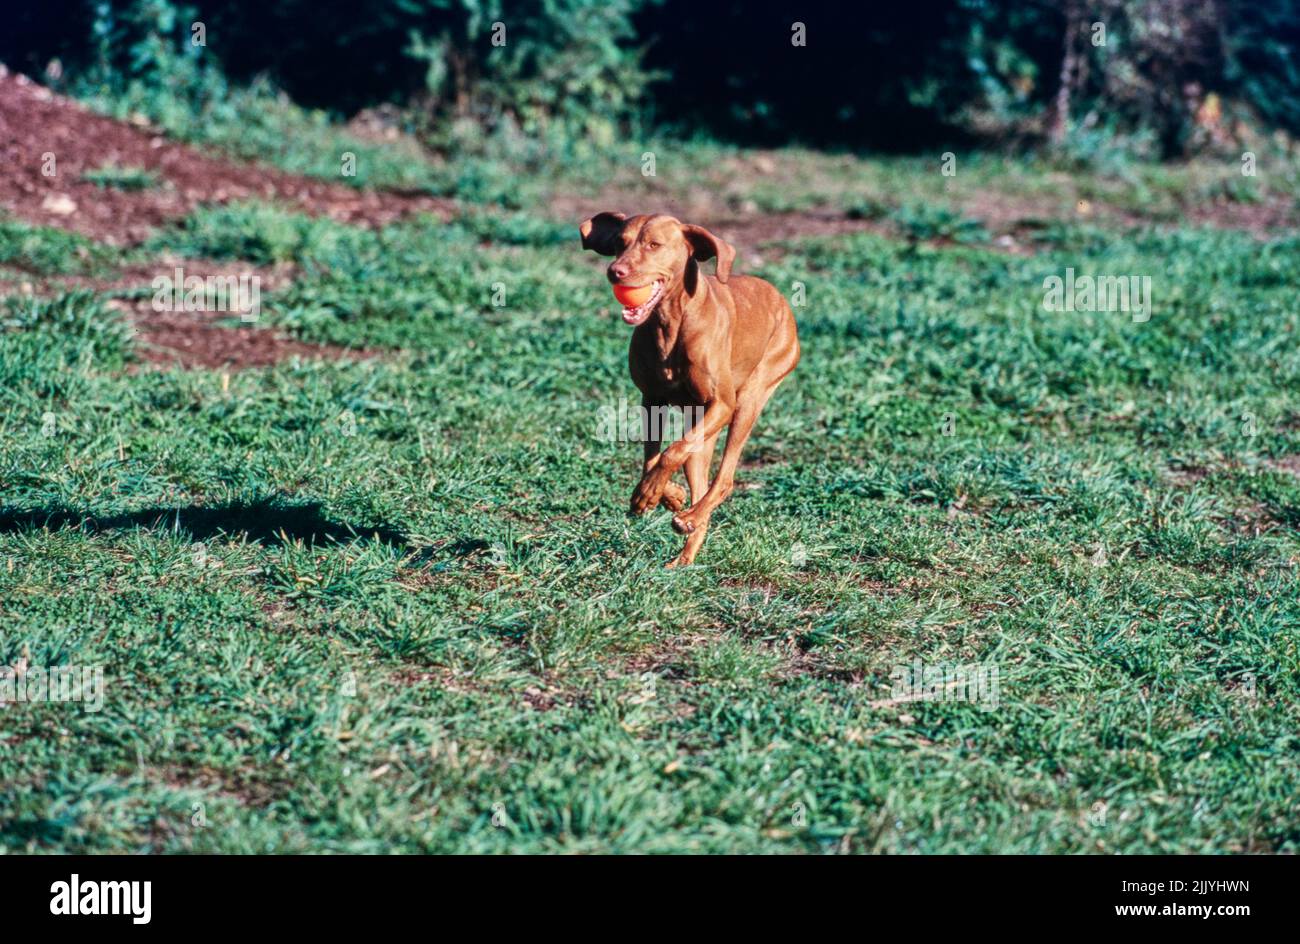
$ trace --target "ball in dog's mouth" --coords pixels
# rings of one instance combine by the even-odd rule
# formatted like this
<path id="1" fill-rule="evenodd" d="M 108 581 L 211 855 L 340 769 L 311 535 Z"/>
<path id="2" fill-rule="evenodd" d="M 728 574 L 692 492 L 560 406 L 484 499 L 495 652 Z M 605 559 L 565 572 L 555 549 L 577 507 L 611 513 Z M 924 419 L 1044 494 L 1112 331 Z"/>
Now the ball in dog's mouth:
<path id="1" fill-rule="evenodd" d="M 654 310 L 663 296 L 664 282 L 656 280 L 653 284 L 653 290 L 650 297 L 644 302 L 634 307 L 624 307 L 622 311 L 623 321 L 632 326 L 637 326 L 644 322 Z"/>

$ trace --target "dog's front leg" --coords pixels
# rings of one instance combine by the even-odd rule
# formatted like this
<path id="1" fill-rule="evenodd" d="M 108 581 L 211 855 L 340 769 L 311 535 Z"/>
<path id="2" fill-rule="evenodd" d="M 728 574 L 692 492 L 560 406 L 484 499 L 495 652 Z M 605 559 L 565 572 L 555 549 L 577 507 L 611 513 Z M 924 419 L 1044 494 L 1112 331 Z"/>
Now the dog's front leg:
<path id="1" fill-rule="evenodd" d="M 718 396 L 706 404 L 704 415 L 682 438 L 675 441 L 652 461 L 647 451 L 647 462 L 645 471 L 632 499 L 631 507 L 634 514 L 639 514 L 655 506 L 663 496 L 673 474 L 679 470 L 692 453 L 701 449 L 728 424 L 734 412 L 734 397 L 727 399 Z"/>
<path id="2" fill-rule="evenodd" d="M 675 513 L 685 508 L 686 490 L 670 480 L 663 485 L 660 502 Z M 661 461 L 661 440 L 656 434 L 653 439 L 646 437 L 644 441 L 644 458 L 642 482 Z M 631 502 L 631 514 L 640 514 L 652 507 L 640 504 L 637 497 L 640 493 L 640 482 Z"/>
<path id="3" fill-rule="evenodd" d="M 665 453 L 660 452 L 660 442 L 647 440 L 645 444 L 645 459 L 642 476 L 631 498 L 630 511 L 631 515 L 640 515 L 654 508 L 663 500 L 675 511 L 680 509 L 684 504 L 685 491 L 677 487 L 673 493 L 674 486 L 671 480 L 674 470 L 666 467 L 664 463 Z M 675 499 L 676 505 L 671 504 Z"/>

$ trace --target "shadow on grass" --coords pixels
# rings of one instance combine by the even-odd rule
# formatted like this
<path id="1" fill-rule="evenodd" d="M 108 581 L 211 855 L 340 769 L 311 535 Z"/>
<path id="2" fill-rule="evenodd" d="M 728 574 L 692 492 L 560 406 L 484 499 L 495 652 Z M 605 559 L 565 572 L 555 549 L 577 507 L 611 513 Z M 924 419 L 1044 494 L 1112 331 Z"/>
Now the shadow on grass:
<path id="1" fill-rule="evenodd" d="M 391 527 L 358 527 L 330 520 L 322 514 L 320 503 L 291 504 L 275 499 L 252 502 L 236 502 L 218 506 L 158 507 L 115 515 L 97 515 L 65 509 L 22 510 L 6 507 L 0 509 L 0 534 L 44 529 L 78 528 L 91 533 L 139 528 L 147 530 L 172 530 L 200 541 L 219 536 L 243 536 L 270 546 L 292 541 L 319 544 L 348 542 L 358 539 L 374 539 L 401 548 L 407 547 L 407 535 Z"/>

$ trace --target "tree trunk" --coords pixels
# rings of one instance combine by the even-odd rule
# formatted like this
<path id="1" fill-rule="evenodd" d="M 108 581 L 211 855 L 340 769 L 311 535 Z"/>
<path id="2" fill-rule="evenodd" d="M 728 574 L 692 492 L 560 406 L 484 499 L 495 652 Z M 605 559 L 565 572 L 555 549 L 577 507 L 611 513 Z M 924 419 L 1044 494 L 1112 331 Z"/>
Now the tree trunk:
<path id="1" fill-rule="evenodd" d="M 1071 1 L 1065 5 L 1065 24 L 1063 50 L 1058 89 L 1049 128 L 1049 139 L 1052 145 L 1058 147 L 1063 144 L 1068 127 L 1072 89 L 1079 70 L 1078 42 L 1081 34 L 1082 21 L 1077 3 Z"/>

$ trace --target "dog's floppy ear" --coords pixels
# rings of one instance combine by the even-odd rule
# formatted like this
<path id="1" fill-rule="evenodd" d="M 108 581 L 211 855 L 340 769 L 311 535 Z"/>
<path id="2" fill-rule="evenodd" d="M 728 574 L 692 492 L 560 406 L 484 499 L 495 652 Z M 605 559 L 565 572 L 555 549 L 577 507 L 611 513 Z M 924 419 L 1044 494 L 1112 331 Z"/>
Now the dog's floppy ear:
<path id="1" fill-rule="evenodd" d="M 711 258 L 717 257 L 716 274 L 719 282 L 727 283 L 735 256 L 735 249 L 728 243 L 704 228 L 693 224 L 682 224 L 681 228 L 684 236 L 692 248 L 694 258 L 698 261 L 705 261 Z"/>
<path id="2" fill-rule="evenodd" d="M 584 221 L 579 227 L 583 248 L 607 256 L 617 255 L 622 248 L 620 237 L 627 217 L 622 213 L 604 212 Z"/>

